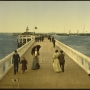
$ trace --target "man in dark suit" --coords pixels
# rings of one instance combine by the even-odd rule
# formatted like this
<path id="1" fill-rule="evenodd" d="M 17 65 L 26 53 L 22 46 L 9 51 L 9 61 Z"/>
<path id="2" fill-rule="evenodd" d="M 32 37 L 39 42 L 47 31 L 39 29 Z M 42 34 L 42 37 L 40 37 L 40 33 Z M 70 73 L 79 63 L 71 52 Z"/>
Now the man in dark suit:
<path id="1" fill-rule="evenodd" d="M 55 49 L 55 39 L 53 39 L 52 43 L 53 41 L 53 46 Z"/>
<path id="2" fill-rule="evenodd" d="M 60 53 L 61 53 L 58 58 L 59 59 L 60 67 L 61 67 L 63 72 L 64 72 L 65 59 L 64 56 L 66 55 L 63 54 L 63 50 L 61 50 Z"/>
<path id="3" fill-rule="evenodd" d="M 20 57 L 18 53 L 17 54 L 17 50 L 15 50 L 15 54 L 13 54 L 13 59 L 12 59 L 14 66 L 14 75 L 15 75 L 17 71 L 18 74 L 18 65 L 20 61 Z"/>

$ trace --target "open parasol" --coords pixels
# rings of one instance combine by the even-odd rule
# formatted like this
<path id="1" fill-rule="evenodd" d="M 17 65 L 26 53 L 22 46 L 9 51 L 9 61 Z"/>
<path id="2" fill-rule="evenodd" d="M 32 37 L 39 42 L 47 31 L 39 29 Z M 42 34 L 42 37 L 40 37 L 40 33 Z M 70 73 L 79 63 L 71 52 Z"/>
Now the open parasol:
<path id="1" fill-rule="evenodd" d="M 36 50 L 36 47 L 38 52 L 41 47 L 40 45 L 37 45 L 33 47 L 31 51 L 31 54 L 34 54 L 35 52 L 35 48 Z"/>

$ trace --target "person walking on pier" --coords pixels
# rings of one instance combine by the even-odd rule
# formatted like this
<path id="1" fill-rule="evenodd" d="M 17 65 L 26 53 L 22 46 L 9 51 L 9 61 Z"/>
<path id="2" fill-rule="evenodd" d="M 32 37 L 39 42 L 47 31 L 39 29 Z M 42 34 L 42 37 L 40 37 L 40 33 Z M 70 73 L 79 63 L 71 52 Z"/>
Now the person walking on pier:
<path id="1" fill-rule="evenodd" d="M 36 70 L 40 68 L 39 60 L 38 51 L 37 53 L 37 48 L 35 48 L 35 54 L 33 54 L 33 61 L 32 66 L 32 70 Z"/>
<path id="2" fill-rule="evenodd" d="M 17 50 L 15 50 L 15 54 L 13 54 L 13 57 L 12 61 L 14 65 L 14 75 L 15 75 L 17 71 L 18 74 L 18 65 L 20 61 L 20 57 L 18 53 L 17 54 Z"/>
<path id="3" fill-rule="evenodd" d="M 58 50 L 55 50 L 55 53 L 53 55 L 53 67 L 54 71 L 58 73 L 59 72 L 61 72 L 61 68 L 60 67 L 58 58 L 59 54 Z"/>
<path id="4" fill-rule="evenodd" d="M 60 65 L 61 68 L 64 73 L 64 71 L 65 60 L 64 56 L 66 55 L 63 54 L 63 50 L 61 50 L 60 53 L 61 53 L 58 57 Z"/>
<path id="5" fill-rule="evenodd" d="M 24 56 L 20 63 L 22 64 L 22 69 L 24 75 L 25 70 L 27 70 L 27 61 Z"/>
<path id="6" fill-rule="evenodd" d="M 55 39 L 53 39 L 52 43 L 53 41 L 53 46 L 55 49 Z"/>

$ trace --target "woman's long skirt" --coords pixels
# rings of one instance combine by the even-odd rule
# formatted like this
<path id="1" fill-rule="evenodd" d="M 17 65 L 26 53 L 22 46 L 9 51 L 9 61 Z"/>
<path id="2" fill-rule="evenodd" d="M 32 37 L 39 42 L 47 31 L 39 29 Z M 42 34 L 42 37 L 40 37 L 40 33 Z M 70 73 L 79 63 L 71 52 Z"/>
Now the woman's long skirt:
<path id="1" fill-rule="evenodd" d="M 36 70 L 40 68 L 40 66 L 39 61 L 37 56 L 36 55 L 33 59 L 32 68 L 32 70 Z"/>
<path id="2" fill-rule="evenodd" d="M 61 72 L 62 71 L 60 66 L 59 61 L 58 59 L 55 59 L 53 64 L 53 68 L 55 72 Z"/>

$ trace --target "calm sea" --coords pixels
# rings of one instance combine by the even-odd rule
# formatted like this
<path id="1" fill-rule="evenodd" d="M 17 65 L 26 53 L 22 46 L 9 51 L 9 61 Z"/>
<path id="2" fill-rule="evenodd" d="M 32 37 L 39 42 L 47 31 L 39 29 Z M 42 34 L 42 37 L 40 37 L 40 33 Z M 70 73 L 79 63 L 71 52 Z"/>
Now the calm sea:
<path id="1" fill-rule="evenodd" d="M 13 34 L 10 33 L 0 33 L 0 60 L 6 56 L 11 53 L 16 49 L 18 48 L 17 45 L 17 37 L 11 35 Z"/>
<path id="2" fill-rule="evenodd" d="M 90 36 L 62 36 L 54 35 L 54 38 L 65 44 L 74 49 L 89 57 L 90 57 Z M 6 56 L 11 53 L 16 49 L 18 48 L 17 45 L 17 37 L 16 36 L 12 36 L 12 33 L 0 33 L 0 60 Z"/>
<path id="3" fill-rule="evenodd" d="M 69 36 L 62 36 L 54 35 L 54 38 L 65 44 L 74 49 L 87 56 L 90 57 L 90 36 L 77 36 L 73 35 Z"/>

